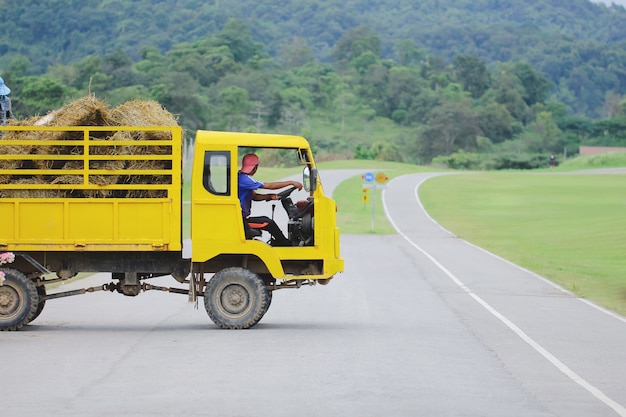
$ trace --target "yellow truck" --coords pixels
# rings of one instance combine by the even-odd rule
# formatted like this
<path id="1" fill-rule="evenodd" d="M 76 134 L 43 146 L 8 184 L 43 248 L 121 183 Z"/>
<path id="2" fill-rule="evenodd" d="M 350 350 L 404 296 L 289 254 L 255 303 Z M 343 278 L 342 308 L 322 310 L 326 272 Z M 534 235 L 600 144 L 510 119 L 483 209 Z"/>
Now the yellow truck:
<path id="1" fill-rule="evenodd" d="M 159 127 L 103 126 L 0 126 L 0 230 L 0 251 L 15 254 L 14 263 L 0 267 L 4 277 L 0 289 L 0 330 L 18 330 L 38 317 L 48 300 L 98 291 L 110 291 L 133 297 L 143 291 L 156 290 L 188 295 L 191 302 L 202 296 L 208 316 L 221 328 L 244 329 L 255 325 L 269 308 L 273 292 L 280 289 L 327 283 L 344 268 L 336 219 L 336 203 L 324 193 L 309 143 L 302 137 L 284 135 L 197 131 L 193 148 L 190 201 L 183 201 L 182 129 L 178 126 Z M 284 166 L 300 165 L 306 197 L 294 203 L 290 197 L 293 187 L 280 193 L 281 203 L 287 215 L 287 234 L 293 246 L 277 247 L 269 245 L 264 237 L 251 237 L 246 233 L 237 192 L 238 167 L 242 154 L 256 151 L 266 160 L 274 160 Z M 105 272 L 104 284 L 70 291 L 47 291 L 47 287 L 74 278 L 78 273 Z M 179 285 L 171 287 L 150 284 L 150 278 L 170 275 Z M 184 228 L 188 228 L 191 251 L 183 252 Z M 190 214 L 189 225 L 183 215 L 188 205 Z"/>

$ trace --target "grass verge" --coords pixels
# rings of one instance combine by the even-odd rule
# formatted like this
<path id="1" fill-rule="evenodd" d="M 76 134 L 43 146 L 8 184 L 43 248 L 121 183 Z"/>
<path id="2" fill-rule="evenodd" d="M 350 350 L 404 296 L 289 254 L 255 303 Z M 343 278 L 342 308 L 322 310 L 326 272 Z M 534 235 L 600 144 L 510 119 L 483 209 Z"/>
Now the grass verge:
<path id="1" fill-rule="evenodd" d="M 568 159 L 561 164 L 555 171 L 565 171 L 600 168 L 626 167 L 626 152 L 611 152 L 589 156 L 579 156 Z"/>
<path id="2" fill-rule="evenodd" d="M 485 173 L 483 174 L 444 176 L 428 180 L 420 187 L 420 198 L 431 216 L 448 229 L 460 237 L 537 273 L 584 297 L 626 315 L 626 177 L 622 175 L 565 175 L 526 173 Z"/>

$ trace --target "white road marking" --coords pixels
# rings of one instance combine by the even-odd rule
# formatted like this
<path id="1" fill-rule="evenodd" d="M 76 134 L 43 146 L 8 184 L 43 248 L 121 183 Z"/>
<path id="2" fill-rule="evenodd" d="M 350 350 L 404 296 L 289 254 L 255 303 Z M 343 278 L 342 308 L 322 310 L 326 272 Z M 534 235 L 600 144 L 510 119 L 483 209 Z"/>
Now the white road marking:
<path id="1" fill-rule="evenodd" d="M 599 389 L 587 381 L 577 374 L 546 349 L 528 335 L 510 320 L 499 312 L 474 292 L 436 259 L 426 251 L 414 242 L 400 230 L 389 214 L 385 198 L 386 190 L 384 189 L 381 196 L 385 212 L 392 225 L 399 234 L 411 245 L 426 257 L 468 295 L 495 317 L 503 323 L 519 337 L 547 360 L 560 371 L 574 382 L 580 386 L 613 410 L 621 417 L 626 417 L 626 409 L 620 404 L 606 395 Z M 423 210 L 418 194 L 418 190 L 421 185 L 427 178 L 425 178 L 415 186 L 415 196 L 419 205 Z M 429 215 L 430 220 L 436 223 Z"/>

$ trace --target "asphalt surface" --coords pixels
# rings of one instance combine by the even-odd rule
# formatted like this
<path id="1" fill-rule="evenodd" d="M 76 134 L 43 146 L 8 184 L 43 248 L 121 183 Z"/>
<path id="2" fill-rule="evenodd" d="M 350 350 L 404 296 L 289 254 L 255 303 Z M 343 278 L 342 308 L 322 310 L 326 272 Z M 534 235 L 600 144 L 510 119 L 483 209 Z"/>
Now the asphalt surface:
<path id="1" fill-rule="evenodd" d="M 568 416 L 626 416 L 626 319 L 579 299 L 539 277 L 457 238 L 434 223 L 423 211 L 416 197 L 416 186 L 432 174 L 416 174 L 393 179 L 384 193 L 385 210 L 400 233 L 393 235 L 342 235 L 342 253 L 347 269 L 326 286 L 278 291 L 267 314 L 255 328 L 243 331 L 221 331 L 208 319 L 201 301 L 197 309 L 183 296 L 152 291 L 133 298 L 102 292 L 49 301 L 40 317 L 20 332 L 0 332 L 1 383 L 0 388 L 0 416 L 275 416 Z M 342 179 L 361 172 L 353 171 L 321 172 L 327 194 Z M 101 284 L 110 278 L 97 274 L 61 289 Z M 153 284 L 176 285 L 172 279 L 158 278 Z"/>

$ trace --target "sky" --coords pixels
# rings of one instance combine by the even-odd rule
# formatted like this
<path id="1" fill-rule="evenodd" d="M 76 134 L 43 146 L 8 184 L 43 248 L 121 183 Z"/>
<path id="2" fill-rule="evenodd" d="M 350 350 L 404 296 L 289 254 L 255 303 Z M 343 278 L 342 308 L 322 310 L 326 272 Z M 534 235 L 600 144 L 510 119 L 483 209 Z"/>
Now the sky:
<path id="1" fill-rule="evenodd" d="M 592 2 L 597 3 L 603 3 L 609 5 L 612 3 L 614 3 L 617 5 L 621 5 L 626 7 L 626 0 L 591 0 Z"/>

